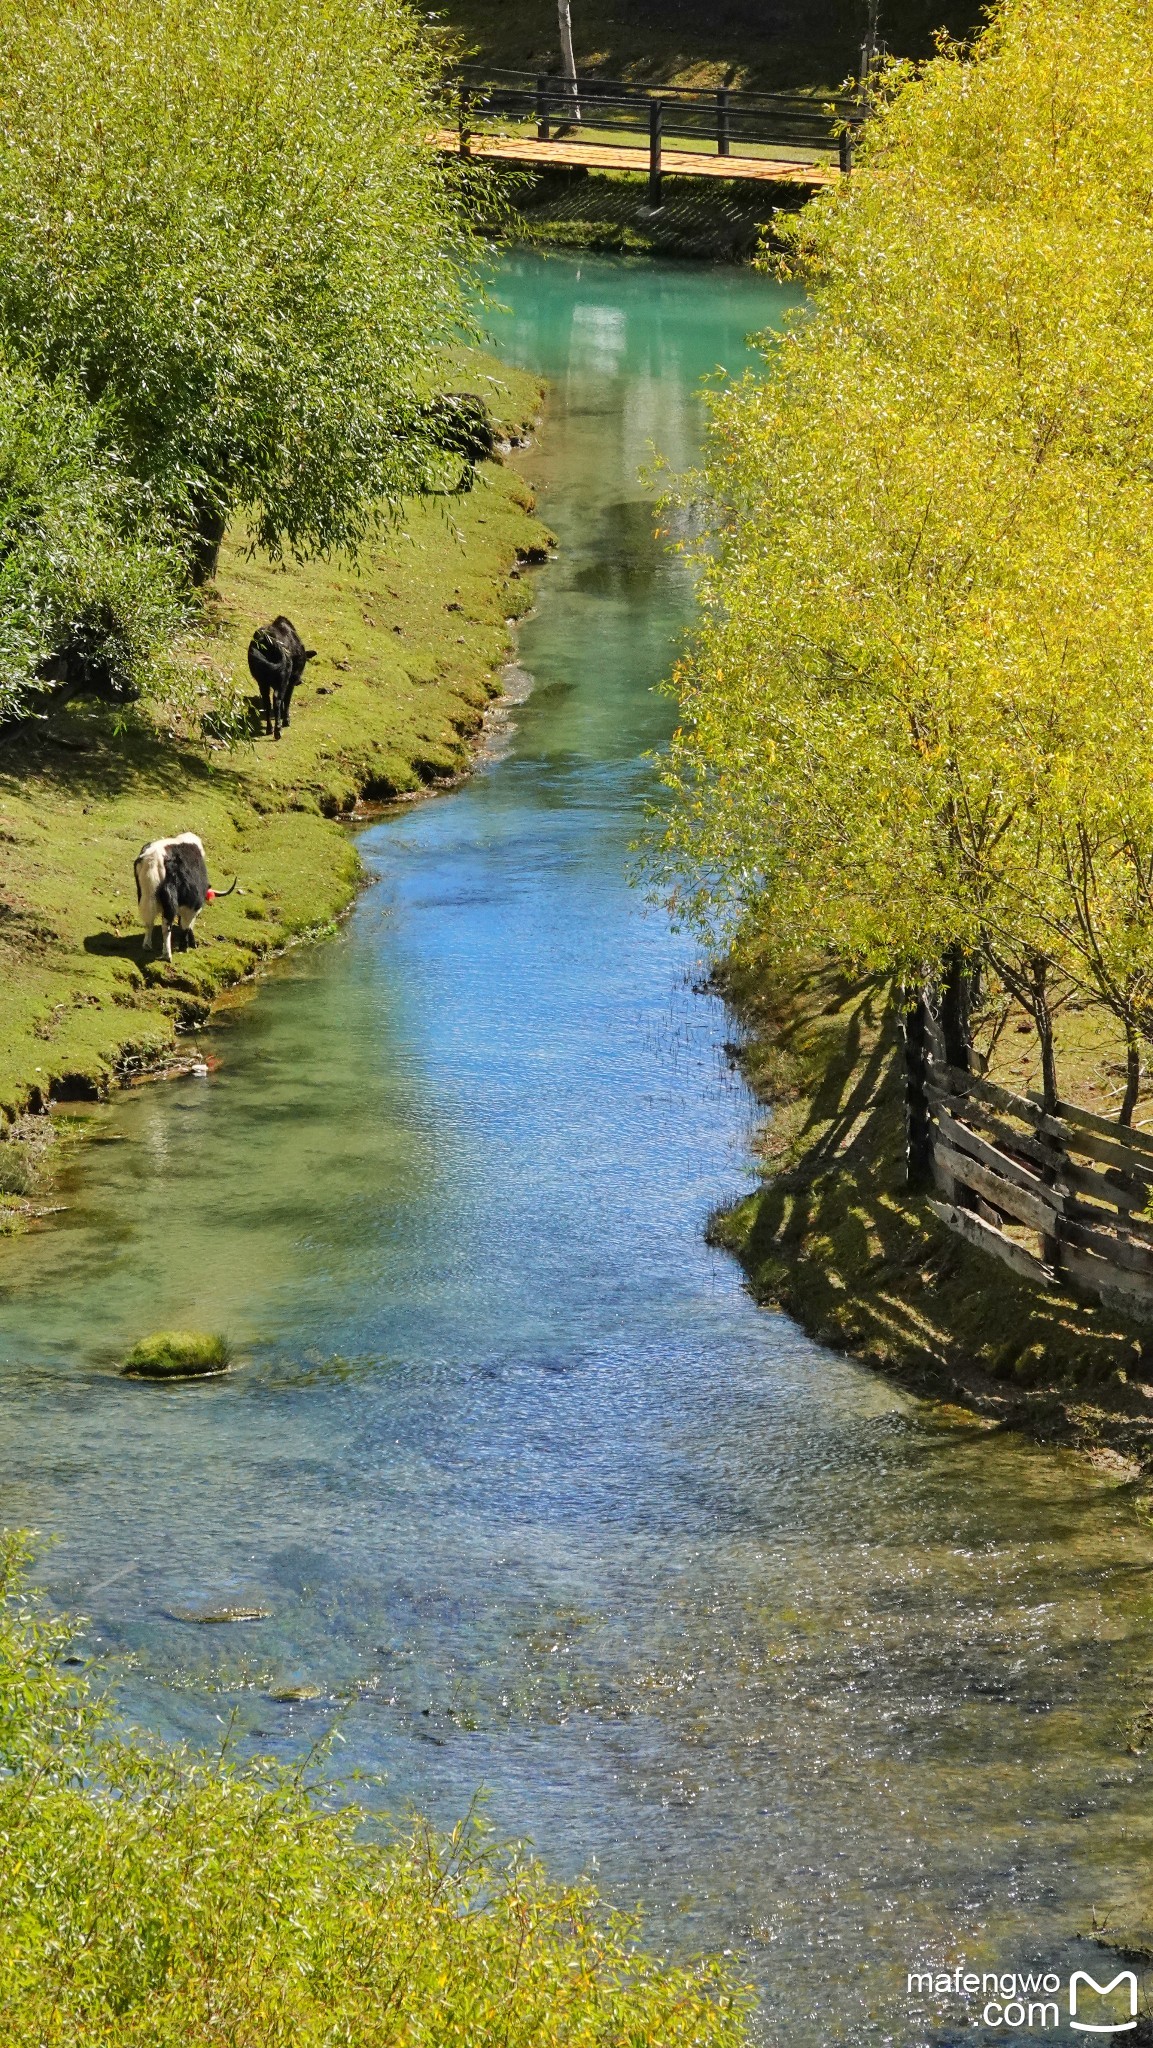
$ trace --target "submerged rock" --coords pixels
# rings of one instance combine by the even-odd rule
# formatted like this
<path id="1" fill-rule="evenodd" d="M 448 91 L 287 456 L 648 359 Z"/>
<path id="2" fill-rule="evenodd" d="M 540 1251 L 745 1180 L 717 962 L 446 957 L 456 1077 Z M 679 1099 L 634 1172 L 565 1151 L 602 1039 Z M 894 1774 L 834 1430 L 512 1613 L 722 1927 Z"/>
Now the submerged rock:
<path id="1" fill-rule="evenodd" d="M 199 1625 L 211 1625 L 260 1621 L 271 1617 L 271 1610 L 256 1603 L 243 1602 L 234 1604 L 206 1605 L 198 1607 L 183 1607 L 170 1609 L 171 1618 L 181 1622 Z"/>

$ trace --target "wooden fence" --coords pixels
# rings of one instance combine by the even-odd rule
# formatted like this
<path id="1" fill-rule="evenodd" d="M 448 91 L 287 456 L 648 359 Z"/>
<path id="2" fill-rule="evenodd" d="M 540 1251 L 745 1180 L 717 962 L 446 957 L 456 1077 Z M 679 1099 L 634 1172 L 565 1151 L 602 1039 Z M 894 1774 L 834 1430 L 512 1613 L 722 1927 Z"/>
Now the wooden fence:
<path id="1" fill-rule="evenodd" d="M 723 158 L 750 148 L 784 148 L 850 170 L 852 155 L 852 126 L 862 118 L 859 100 L 818 101 L 799 94 L 761 94 L 730 89 L 648 88 L 621 81 L 584 77 L 573 81 L 557 75 L 491 70 L 464 66 L 457 80 L 459 130 L 462 152 L 476 123 L 494 119 L 535 126 L 536 140 L 547 144 L 561 128 L 570 143 L 586 137 L 631 146 L 634 136 L 648 137 L 650 198 L 659 205 L 662 144 L 673 139 Z"/>
<path id="2" fill-rule="evenodd" d="M 927 1166 L 938 1195 L 928 1205 L 948 1228 L 1026 1278 L 1088 1296 L 1108 1307 L 1142 1319 L 1153 1319 L 1153 1134 L 1130 1129 L 1064 1101 L 1049 1115 L 1037 1095 L 1018 1095 L 947 1062 L 939 1027 L 926 1015 L 921 1030 L 906 1036 L 910 1161 Z"/>

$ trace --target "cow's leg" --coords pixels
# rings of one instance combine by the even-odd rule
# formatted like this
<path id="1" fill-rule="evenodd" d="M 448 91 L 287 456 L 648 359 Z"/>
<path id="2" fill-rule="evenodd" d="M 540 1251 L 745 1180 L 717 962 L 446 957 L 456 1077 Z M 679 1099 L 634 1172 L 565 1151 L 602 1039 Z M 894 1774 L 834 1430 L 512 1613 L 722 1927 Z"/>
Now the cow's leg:
<path id="1" fill-rule="evenodd" d="M 196 942 L 193 928 L 198 912 L 194 909 L 182 906 L 179 915 L 180 924 L 183 936 L 182 942 L 185 949 L 195 948 Z"/>
<path id="2" fill-rule="evenodd" d="M 165 918 L 162 919 L 163 951 L 166 961 L 171 963 L 172 957 L 172 939 L 173 925 Z"/>
<path id="3" fill-rule="evenodd" d="M 150 885 L 142 887 L 138 879 L 138 909 L 143 932 L 142 949 L 146 954 L 152 951 L 155 927 L 157 916 L 157 907 L 155 891 Z"/>

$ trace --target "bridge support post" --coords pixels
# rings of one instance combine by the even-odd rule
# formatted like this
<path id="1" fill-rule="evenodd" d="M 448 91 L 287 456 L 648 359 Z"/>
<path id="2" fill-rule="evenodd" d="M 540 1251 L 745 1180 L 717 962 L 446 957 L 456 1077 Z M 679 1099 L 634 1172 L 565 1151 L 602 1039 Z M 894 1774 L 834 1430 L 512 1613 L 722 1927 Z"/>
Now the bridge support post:
<path id="1" fill-rule="evenodd" d="M 839 165 L 842 174 L 847 176 L 851 171 L 853 163 L 854 138 L 854 131 L 850 128 L 846 128 L 841 131 L 838 139 L 839 149 Z"/>
<path id="2" fill-rule="evenodd" d="M 727 158 L 730 154 L 730 131 L 729 126 L 730 102 L 728 89 L 720 89 L 717 93 L 717 155 Z"/>
<path id="3" fill-rule="evenodd" d="M 469 100 L 467 85 L 462 81 L 459 88 L 458 115 L 458 138 L 459 154 L 463 159 L 469 155 Z"/>
<path id="4" fill-rule="evenodd" d="M 546 75 L 538 75 L 536 85 L 537 121 L 537 139 L 546 142 L 550 140 L 550 120 L 548 90 L 549 81 Z"/>
<path id="5" fill-rule="evenodd" d="M 649 117 L 649 161 L 648 202 L 651 210 L 656 211 L 662 207 L 662 130 L 663 102 L 658 96 L 650 100 Z"/>

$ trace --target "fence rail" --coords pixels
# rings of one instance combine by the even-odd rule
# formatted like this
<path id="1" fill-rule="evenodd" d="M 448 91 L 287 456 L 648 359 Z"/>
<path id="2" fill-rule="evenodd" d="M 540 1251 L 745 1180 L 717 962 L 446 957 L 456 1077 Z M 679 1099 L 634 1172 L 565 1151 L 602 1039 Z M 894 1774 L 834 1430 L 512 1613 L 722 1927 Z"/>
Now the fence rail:
<path id="1" fill-rule="evenodd" d="M 750 93 L 728 88 L 711 90 L 671 87 L 648 88 L 622 81 L 464 67 L 457 78 L 458 124 L 463 154 L 469 134 L 480 122 L 495 120 L 535 126 L 535 139 L 545 145 L 562 133 L 568 143 L 595 136 L 600 147 L 620 136 L 623 148 L 636 136 L 648 136 L 651 197 L 659 204 L 662 144 L 675 141 L 725 157 L 739 150 L 784 148 L 820 160 L 833 159 L 844 172 L 851 166 L 853 128 L 862 113 L 857 100 L 816 101 L 799 94 Z"/>
<path id="2" fill-rule="evenodd" d="M 1019 1095 L 948 1063 L 939 1026 L 926 1014 L 920 1030 L 906 1039 L 910 1156 L 928 1166 L 937 1193 L 928 1206 L 948 1228 L 1023 1277 L 1065 1288 L 1140 1319 L 1153 1320 L 1153 1134 L 1132 1130 L 1062 1100 L 1053 1115 L 1035 1094 Z"/>

